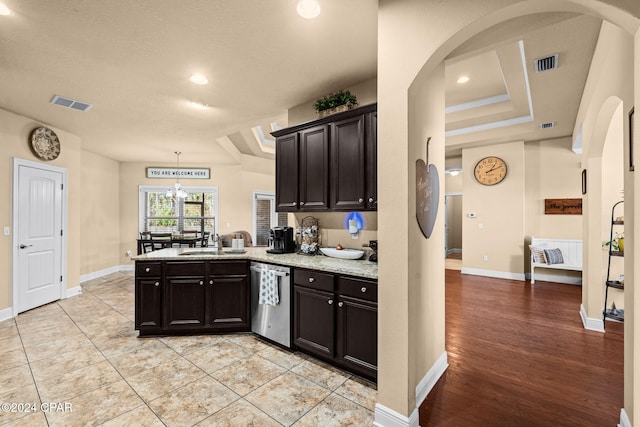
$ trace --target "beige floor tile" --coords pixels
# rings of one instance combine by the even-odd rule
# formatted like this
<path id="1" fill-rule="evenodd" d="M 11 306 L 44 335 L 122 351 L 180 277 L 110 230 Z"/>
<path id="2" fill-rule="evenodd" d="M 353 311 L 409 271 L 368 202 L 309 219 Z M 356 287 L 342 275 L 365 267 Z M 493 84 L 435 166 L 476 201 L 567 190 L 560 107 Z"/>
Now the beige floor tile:
<path id="1" fill-rule="evenodd" d="M 208 373 L 212 373 L 222 368 L 252 355 L 252 352 L 229 341 L 224 341 L 219 343 L 191 353 L 185 355 L 184 357 L 189 360 Z"/>
<path id="2" fill-rule="evenodd" d="M 377 391 L 375 385 L 355 377 L 352 377 L 335 390 L 336 393 L 374 412 L 377 399 Z"/>
<path id="3" fill-rule="evenodd" d="M 31 368 L 33 375 L 36 380 L 41 380 L 52 377 L 57 377 L 73 371 L 79 369 L 104 361 L 105 359 L 98 349 L 88 347 L 82 351 L 70 351 L 58 354 L 50 358 L 37 361 L 31 363 Z"/>
<path id="4" fill-rule="evenodd" d="M 121 427 L 125 426 L 146 427 L 163 427 L 166 425 L 151 411 L 147 405 L 143 405 L 134 409 L 108 421 L 101 426 L 104 427 Z"/>
<path id="5" fill-rule="evenodd" d="M 13 389 L 28 385 L 34 383 L 29 365 L 16 366 L 8 369 L 0 370 L 0 393 L 8 392 Z"/>
<path id="6" fill-rule="evenodd" d="M 374 413 L 357 404 L 338 395 L 332 394 L 319 404 L 312 409 L 293 425 L 296 427 L 314 427 L 318 426 L 329 427 L 356 426 L 369 426 L 373 424 L 374 418 Z"/>
<path id="7" fill-rule="evenodd" d="M 257 338 L 252 334 L 239 334 L 235 335 L 231 334 L 226 336 L 228 340 L 255 353 L 259 352 L 269 347 L 270 345 Z"/>
<path id="8" fill-rule="evenodd" d="M 16 350 L 20 350 L 24 351 L 23 345 L 20 336 L 11 336 L 0 340 L 0 356 L 7 352 Z"/>
<path id="9" fill-rule="evenodd" d="M 181 357 L 173 350 L 158 340 L 156 342 L 133 351 L 109 358 L 114 367 L 126 378 L 136 375 L 142 371 Z"/>
<path id="10" fill-rule="evenodd" d="M 15 322 L 11 321 L 6 321 L 4 322 L 0 322 L 0 341 L 6 338 L 15 337 L 13 336 L 18 336 L 18 330 L 16 325 Z"/>
<path id="11" fill-rule="evenodd" d="M 16 326 L 15 320 L 12 318 L 13 319 L 9 319 L 1 321 L 0 322 L 0 330 L 3 330 L 8 328 L 12 328 Z"/>
<path id="12" fill-rule="evenodd" d="M 82 368 L 71 371 L 55 377 L 51 377 L 36 381 L 37 387 L 43 402 L 57 402 L 68 401 L 75 396 L 82 395 L 109 384 L 121 380 L 120 376 L 114 368 L 106 360 Z"/>
<path id="13" fill-rule="evenodd" d="M 159 418 L 168 426 L 191 426 L 232 403 L 241 397 L 217 381 L 208 376 L 186 385 L 150 402 L 149 405 Z"/>
<path id="14" fill-rule="evenodd" d="M 351 375 L 341 370 L 327 364 L 314 359 L 308 359 L 291 369 L 291 371 L 306 378 L 327 389 L 334 390 L 345 382 Z"/>
<path id="15" fill-rule="evenodd" d="M 0 372 L 10 369 L 14 367 L 23 365 L 27 364 L 27 357 L 22 348 L 18 348 L 13 350 L 5 351 L 0 350 Z M 0 340 L 0 346 L 2 345 Z"/>
<path id="16" fill-rule="evenodd" d="M 43 338 L 43 342 L 38 344 L 29 346 L 25 345 L 26 353 L 30 362 L 34 362 L 39 360 L 48 359 L 60 353 L 70 351 L 84 351 L 96 347 L 83 335 L 75 335 L 68 338 L 64 338 L 51 341 Z"/>
<path id="17" fill-rule="evenodd" d="M 0 402 L 35 404 L 39 409 L 40 401 L 35 385 L 32 383 L 27 385 L 4 392 L 0 392 Z M 22 419 L 29 414 L 25 412 L 10 412 L 0 411 L 0 425 L 10 422 L 14 422 L 19 419 Z"/>
<path id="18" fill-rule="evenodd" d="M 150 337 L 146 338 L 140 338 L 137 336 L 138 332 L 134 330 L 129 336 L 122 336 L 115 338 L 111 338 L 94 342 L 96 346 L 107 358 L 111 359 L 117 356 L 136 351 L 149 346 L 157 345 L 159 339 Z"/>
<path id="19" fill-rule="evenodd" d="M 64 427 L 92 425 L 98 425 L 117 417 L 139 406 L 143 405 L 143 402 L 129 386 L 122 380 L 110 384 L 73 398 L 68 401 L 61 401 L 61 403 L 71 403 L 71 411 L 45 413 L 50 427 L 60 426 Z"/>
<path id="20" fill-rule="evenodd" d="M 148 402 L 161 396 L 169 392 L 201 378 L 206 375 L 203 371 L 191 363 L 181 357 L 140 372 L 126 380 L 144 400 Z"/>
<path id="21" fill-rule="evenodd" d="M 329 390 L 320 386 L 293 373 L 287 372 L 244 397 L 245 399 L 282 424 L 288 426 L 292 424 L 330 394 Z"/>
<path id="22" fill-rule="evenodd" d="M 8 423 L 4 424 L 0 415 L 0 424 L 7 427 L 39 427 L 46 426 L 47 424 L 46 418 L 43 412 L 36 410 L 35 412 L 31 412 L 19 414 L 14 414 L 17 418 L 9 418 Z"/>
<path id="23" fill-rule="evenodd" d="M 196 425 L 199 427 L 279 427 L 282 425 L 260 410 L 243 399 L 241 399 L 209 417 Z"/>
<path id="24" fill-rule="evenodd" d="M 306 358 L 303 354 L 285 350 L 273 345 L 270 345 L 256 353 L 260 356 L 289 370 L 298 365 L 306 360 Z"/>
<path id="25" fill-rule="evenodd" d="M 187 354 L 210 346 L 215 344 L 219 344 L 226 339 L 222 336 L 214 335 L 198 335 L 194 336 L 182 336 L 162 337 L 160 340 L 180 354 Z"/>
<path id="26" fill-rule="evenodd" d="M 216 379 L 235 392 L 243 396 L 272 380 L 286 371 L 285 369 L 257 355 L 253 355 L 233 363 L 211 374 L 212 377 Z"/>
<path id="27" fill-rule="evenodd" d="M 34 347 L 47 341 L 53 341 L 63 339 L 79 338 L 84 335 L 80 329 L 69 319 L 68 322 L 61 322 L 57 324 L 49 324 L 45 326 L 37 328 L 29 327 L 21 327 L 20 334 L 22 340 L 26 348 Z"/>

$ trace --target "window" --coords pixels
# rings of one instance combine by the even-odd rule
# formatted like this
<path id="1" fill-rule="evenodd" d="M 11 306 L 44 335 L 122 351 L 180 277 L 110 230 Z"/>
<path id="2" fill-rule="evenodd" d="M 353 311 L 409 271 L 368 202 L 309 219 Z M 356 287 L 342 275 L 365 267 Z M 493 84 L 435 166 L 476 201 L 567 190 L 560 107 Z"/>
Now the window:
<path id="1" fill-rule="evenodd" d="M 270 229 L 277 226 L 287 226 L 287 212 L 281 212 L 279 213 L 275 211 L 275 193 L 258 192 L 254 191 L 253 196 L 253 219 L 254 225 L 253 234 L 255 237 L 255 246 L 264 246 L 268 245 L 268 241 Z"/>
<path id="2" fill-rule="evenodd" d="M 139 231 L 182 233 L 186 231 L 209 232 L 214 235 L 217 231 L 217 224 L 216 220 L 218 211 L 217 187 L 182 187 L 189 193 L 186 199 L 167 197 L 166 193 L 170 187 L 161 187 L 139 186 Z"/>

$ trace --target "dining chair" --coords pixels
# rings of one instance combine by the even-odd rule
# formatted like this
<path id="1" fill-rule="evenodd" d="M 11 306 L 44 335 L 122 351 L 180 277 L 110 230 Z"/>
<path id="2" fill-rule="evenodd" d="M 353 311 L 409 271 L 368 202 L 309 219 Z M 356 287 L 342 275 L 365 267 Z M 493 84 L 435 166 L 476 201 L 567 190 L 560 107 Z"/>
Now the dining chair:
<path id="1" fill-rule="evenodd" d="M 153 250 L 163 249 L 164 248 L 171 247 L 172 233 L 157 233 L 151 232 L 150 234 Z"/>

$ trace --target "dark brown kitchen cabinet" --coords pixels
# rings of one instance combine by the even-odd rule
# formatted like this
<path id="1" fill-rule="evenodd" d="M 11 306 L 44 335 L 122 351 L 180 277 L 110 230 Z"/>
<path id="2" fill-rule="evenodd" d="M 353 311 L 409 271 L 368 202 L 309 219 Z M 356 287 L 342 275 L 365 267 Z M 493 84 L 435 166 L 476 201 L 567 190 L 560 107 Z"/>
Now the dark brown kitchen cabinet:
<path id="1" fill-rule="evenodd" d="M 366 106 L 273 132 L 272 135 L 276 137 L 276 211 L 332 211 L 377 210 L 377 103 Z"/>
<path id="2" fill-rule="evenodd" d="M 362 376 L 373 380 L 377 379 L 377 282 L 369 280 L 297 268 L 294 272 L 294 345 L 303 351 Z"/>
<path id="3" fill-rule="evenodd" d="M 186 334 L 204 332 L 250 331 L 250 309 L 248 271 L 248 262 L 244 260 L 230 261 L 190 261 L 136 262 L 136 278 L 135 325 L 141 336 L 163 334 Z"/>

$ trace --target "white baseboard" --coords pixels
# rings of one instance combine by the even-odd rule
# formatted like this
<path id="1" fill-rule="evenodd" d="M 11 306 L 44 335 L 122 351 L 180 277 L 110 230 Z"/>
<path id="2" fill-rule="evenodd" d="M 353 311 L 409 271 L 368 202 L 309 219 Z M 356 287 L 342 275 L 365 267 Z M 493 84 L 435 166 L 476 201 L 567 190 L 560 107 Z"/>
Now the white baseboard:
<path id="1" fill-rule="evenodd" d="M 118 271 L 135 271 L 135 264 L 129 264 L 125 265 L 120 265 L 120 270 Z"/>
<path id="2" fill-rule="evenodd" d="M 466 268 L 462 267 L 461 274 L 465 274 L 481 276 L 499 278 L 504 279 L 524 281 L 526 276 L 522 273 L 514 273 L 508 272 L 487 270 L 472 268 Z"/>
<path id="3" fill-rule="evenodd" d="M 627 414 L 624 408 L 622 408 L 621 411 L 620 419 L 620 423 L 618 427 L 632 427 L 632 425 L 630 419 Z"/>
<path id="4" fill-rule="evenodd" d="M 594 318 L 589 318 L 582 303 L 580 309 L 580 314 L 584 328 L 588 330 L 599 332 L 605 332 L 603 319 L 599 318 L 598 319 Z"/>
<path id="5" fill-rule="evenodd" d="M 0 322 L 6 320 L 8 320 L 14 317 L 12 307 L 8 307 L 8 308 L 0 310 Z"/>
<path id="6" fill-rule="evenodd" d="M 103 276 L 121 271 L 121 266 L 114 266 L 109 268 L 94 272 L 86 274 L 80 276 L 80 283 L 83 283 Z"/>
<path id="7" fill-rule="evenodd" d="M 419 427 L 419 418 L 418 409 L 416 408 L 409 417 L 404 416 L 381 404 L 377 403 L 375 407 L 375 416 L 373 425 L 377 427 Z"/>
<path id="8" fill-rule="evenodd" d="M 445 350 L 442 354 L 416 387 L 416 406 L 418 409 L 437 382 L 444 373 L 448 367 L 447 354 Z"/>
<path id="9" fill-rule="evenodd" d="M 556 275 L 542 274 L 536 273 L 535 278 L 536 282 L 539 281 L 545 281 L 559 283 L 574 285 L 582 285 L 582 278 L 560 275 Z M 531 277 L 531 273 L 526 273 L 525 276 L 527 281 L 530 281 Z"/>
<path id="10" fill-rule="evenodd" d="M 81 286 L 75 286 L 77 287 L 70 288 L 65 290 L 65 298 L 69 298 L 81 294 L 82 292 Z"/>

